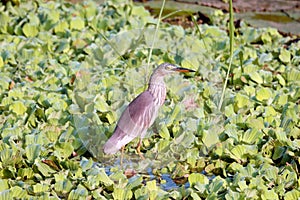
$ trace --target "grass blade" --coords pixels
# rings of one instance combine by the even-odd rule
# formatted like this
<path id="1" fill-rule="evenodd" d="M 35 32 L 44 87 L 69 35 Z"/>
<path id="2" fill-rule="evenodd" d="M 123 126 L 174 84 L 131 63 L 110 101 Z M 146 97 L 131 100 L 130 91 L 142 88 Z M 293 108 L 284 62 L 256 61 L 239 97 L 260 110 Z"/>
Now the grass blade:
<path id="1" fill-rule="evenodd" d="M 223 103 L 223 101 L 224 97 L 226 88 L 227 87 L 227 83 L 229 78 L 229 74 L 231 69 L 233 53 L 234 34 L 234 22 L 232 0 L 230 0 L 229 3 L 229 17 L 230 15 L 229 23 L 229 27 L 230 45 L 230 58 L 227 72 L 225 81 L 223 87 L 221 98 L 218 107 L 218 108 L 220 111 Z"/>

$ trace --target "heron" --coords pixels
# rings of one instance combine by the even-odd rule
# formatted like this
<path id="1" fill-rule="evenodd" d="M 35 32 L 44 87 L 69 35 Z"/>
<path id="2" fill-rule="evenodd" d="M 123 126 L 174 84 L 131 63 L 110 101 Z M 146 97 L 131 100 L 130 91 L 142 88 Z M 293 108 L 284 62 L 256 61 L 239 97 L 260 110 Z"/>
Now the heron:
<path id="1" fill-rule="evenodd" d="M 105 154 L 114 154 L 122 148 L 122 154 L 123 156 L 124 146 L 139 136 L 139 142 L 137 148 L 136 147 L 137 152 L 142 159 L 144 158 L 140 150 L 142 140 L 145 136 L 149 127 L 153 124 L 158 114 L 159 108 L 164 104 L 166 96 L 166 85 L 164 81 L 164 77 L 175 72 L 196 72 L 190 69 L 179 67 L 175 65 L 168 63 L 163 63 L 158 66 L 153 72 L 150 78 L 147 89 L 136 97 L 125 109 L 120 117 L 116 126 L 114 132 L 104 145 L 103 148 Z"/>

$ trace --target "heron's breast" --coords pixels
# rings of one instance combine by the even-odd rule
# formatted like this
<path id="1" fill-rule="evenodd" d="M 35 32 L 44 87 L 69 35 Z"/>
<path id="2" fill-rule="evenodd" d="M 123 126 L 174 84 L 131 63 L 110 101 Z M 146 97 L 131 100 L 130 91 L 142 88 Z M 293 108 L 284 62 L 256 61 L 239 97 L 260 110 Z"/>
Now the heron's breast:
<path id="1" fill-rule="evenodd" d="M 153 96 L 155 105 L 160 106 L 164 104 L 166 96 L 166 88 L 162 86 L 158 86 L 153 89 L 155 90 L 150 91 Z"/>

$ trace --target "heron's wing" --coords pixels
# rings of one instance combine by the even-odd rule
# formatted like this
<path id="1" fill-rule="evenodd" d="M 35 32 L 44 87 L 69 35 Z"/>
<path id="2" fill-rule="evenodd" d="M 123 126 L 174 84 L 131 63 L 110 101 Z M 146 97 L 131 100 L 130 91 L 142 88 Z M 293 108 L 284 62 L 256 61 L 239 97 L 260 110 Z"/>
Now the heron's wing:
<path id="1" fill-rule="evenodd" d="M 113 135 L 105 144 L 104 149 L 105 153 L 110 153 L 112 154 L 116 152 L 123 146 L 130 142 L 130 141 L 144 133 L 152 124 L 157 114 L 158 108 L 154 103 L 154 99 L 149 91 L 145 91 L 135 98 L 128 106 L 124 111 L 121 116 L 119 120 Z"/>
<path id="2" fill-rule="evenodd" d="M 130 103 L 128 107 L 130 116 L 133 121 L 134 122 L 139 125 L 143 127 L 144 129 L 148 129 L 152 124 L 154 120 L 156 112 L 158 109 L 157 104 L 156 106 L 154 102 L 154 98 L 152 95 L 149 91 L 146 91 L 142 93 Z"/>

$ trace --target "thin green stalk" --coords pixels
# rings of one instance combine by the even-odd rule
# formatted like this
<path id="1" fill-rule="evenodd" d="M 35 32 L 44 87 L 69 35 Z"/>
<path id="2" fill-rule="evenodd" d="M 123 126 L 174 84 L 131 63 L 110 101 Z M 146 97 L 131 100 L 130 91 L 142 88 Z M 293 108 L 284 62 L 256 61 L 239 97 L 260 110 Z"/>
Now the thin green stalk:
<path id="1" fill-rule="evenodd" d="M 165 6 L 165 0 L 163 0 L 163 1 L 160 11 L 158 18 L 158 21 L 156 25 L 155 31 L 152 42 L 149 52 L 149 54 L 147 64 L 147 68 L 146 70 L 148 70 L 148 67 L 149 69 L 151 59 L 154 46 L 156 40 L 157 34 L 160 24 L 163 11 L 163 10 Z M 146 74 L 148 74 L 148 71 L 146 71 Z M 149 80 L 146 80 L 146 84 L 148 81 Z M 148 78 L 147 76 L 146 79 Z"/>
<path id="2" fill-rule="evenodd" d="M 227 85 L 227 81 L 228 83 L 229 76 L 231 69 L 232 62 L 233 56 L 233 52 L 234 34 L 234 28 L 233 11 L 232 0 L 230 0 L 229 3 L 229 27 L 230 45 L 230 58 L 227 72 L 226 77 L 224 84 L 220 101 L 218 107 L 218 108 L 220 111 L 223 103 L 225 92 Z"/>
<path id="3" fill-rule="evenodd" d="M 155 31 L 152 42 L 150 49 L 148 58 L 147 65 L 149 68 L 151 57 L 152 57 L 152 53 L 154 46 L 158 30 L 160 25 L 161 19 L 161 18 L 165 4 L 165 0 L 163 0 L 163 1 L 160 11 L 158 18 L 158 21 L 156 25 Z"/>

